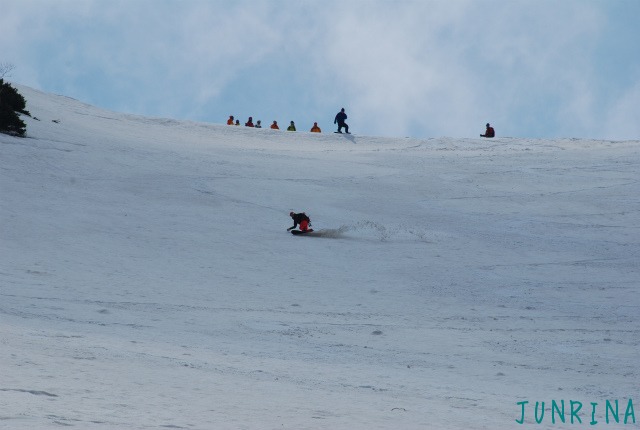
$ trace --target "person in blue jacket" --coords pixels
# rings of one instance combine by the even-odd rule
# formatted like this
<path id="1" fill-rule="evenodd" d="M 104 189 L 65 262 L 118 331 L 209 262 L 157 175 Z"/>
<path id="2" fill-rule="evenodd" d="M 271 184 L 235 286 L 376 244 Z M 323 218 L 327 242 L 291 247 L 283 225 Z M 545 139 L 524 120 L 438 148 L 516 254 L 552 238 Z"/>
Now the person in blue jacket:
<path id="1" fill-rule="evenodd" d="M 345 132 L 349 135 L 349 128 L 348 124 L 346 124 L 347 115 L 344 108 L 342 108 L 340 112 L 335 116 L 334 123 L 335 125 L 337 122 L 338 128 L 337 132 L 342 134 L 342 128 L 345 128 Z"/>

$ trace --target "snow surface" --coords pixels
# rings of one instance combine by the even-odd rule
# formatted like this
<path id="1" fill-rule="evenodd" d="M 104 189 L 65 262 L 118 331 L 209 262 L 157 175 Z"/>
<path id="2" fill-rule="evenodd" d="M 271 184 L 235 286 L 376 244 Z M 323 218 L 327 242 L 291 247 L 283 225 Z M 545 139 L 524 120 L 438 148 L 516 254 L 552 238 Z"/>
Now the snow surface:
<path id="1" fill-rule="evenodd" d="M 27 100 L 28 139 L 0 135 L 0 427 L 10 429 L 86 428 L 115 429 L 162 428 L 209 429 L 391 429 L 638 428 L 640 420 L 640 141 L 493 139 L 411 139 L 261 130 L 112 113 L 66 98 L 15 85 Z M 582 424 L 551 422 L 550 401 L 583 402 Z M 325 237 L 297 237 L 287 233 L 290 210 L 305 211 Z M 633 399 L 637 423 L 605 424 L 604 402 L 618 399 L 622 409 Z M 533 404 L 546 401 L 544 423 L 535 425 Z M 590 402 L 598 402 L 597 426 L 590 426 Z M 521 401 L 531 402 L 523 425 L 518 424 Z"/>

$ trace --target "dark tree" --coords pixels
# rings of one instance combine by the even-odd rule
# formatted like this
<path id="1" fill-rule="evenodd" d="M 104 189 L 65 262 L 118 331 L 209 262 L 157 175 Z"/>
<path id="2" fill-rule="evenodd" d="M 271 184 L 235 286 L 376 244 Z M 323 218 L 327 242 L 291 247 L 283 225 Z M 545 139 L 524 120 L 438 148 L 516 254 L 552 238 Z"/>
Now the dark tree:
<path id="1" fill-rule="evenodd" d="M 18 136 L 24 136 L 26 132 L 26 125 L 20 118 L 18 113 L 30 115 L 28 111 L 25 110 L 26 104 L 24 97 L 18 93 L 18 91 L 8 83 L 4 82 L 4 79 L 0 78 L 0 132 Z"/>

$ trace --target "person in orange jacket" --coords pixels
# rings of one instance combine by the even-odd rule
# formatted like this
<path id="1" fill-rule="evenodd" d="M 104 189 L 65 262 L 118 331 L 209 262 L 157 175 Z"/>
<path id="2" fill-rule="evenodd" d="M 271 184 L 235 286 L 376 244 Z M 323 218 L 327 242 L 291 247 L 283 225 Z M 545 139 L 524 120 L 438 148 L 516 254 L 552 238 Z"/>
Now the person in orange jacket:
<path id="1" fill-rule="evenodd" d="M 253 121 L 251 115 L 248 119 L 248 120 L 245 124 L 246 127 L 254 127 Z"/>
<path id="2" fill-rule="evenodd" d="M 310 132 L 321 133 L 321 130 L 318 125 L 317 122 L 314 122 L 314 124 L 310 131 Z"/>
<path id="3" fill-rule="evenodd" d="M 270 127 L 272 129 L 279 130 L 279 125 L 278 127 L 277 121 L 274 120 Z"/>
<path id="4" fill-rule="evenodd" d="M 234 117 L 232 114 L 227 121 L 227 125 L 234 125 Z"/>

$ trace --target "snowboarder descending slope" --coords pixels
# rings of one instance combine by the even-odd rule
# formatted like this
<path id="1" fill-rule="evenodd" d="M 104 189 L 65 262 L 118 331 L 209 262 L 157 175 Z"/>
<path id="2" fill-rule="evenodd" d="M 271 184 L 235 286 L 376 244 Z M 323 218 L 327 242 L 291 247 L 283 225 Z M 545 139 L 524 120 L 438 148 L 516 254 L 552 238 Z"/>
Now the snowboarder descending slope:
<path id="1" fill-rule="evenodd" d="M 344 108 L 342 108 L 340 112 L 336 115 L 334 120 L 334 124 L 338 123 L 338 128 L 337 133 L 342 133 L 342 128 L 345 128 L 345 132 L 349 135 L 349 128 L 348 124 L 346 124 L 347 115 Z"/>
<path id="2" fill-rule="evenodd" d="M 292 211 L 289 215 L 293 219 L 294 225 L 286 230 L 291 232 L 295 234 L 303 233 L 312 232 L 313 230 L 309 228 L 310 224 L 310 219 L 304 212 L 300 213 L 296 213 Z M 299 230 L 292 230 L 296 228 L 299 224 Z"/>

